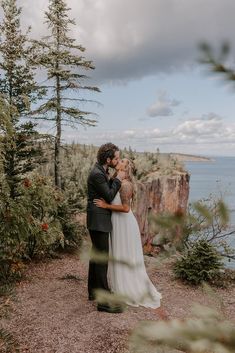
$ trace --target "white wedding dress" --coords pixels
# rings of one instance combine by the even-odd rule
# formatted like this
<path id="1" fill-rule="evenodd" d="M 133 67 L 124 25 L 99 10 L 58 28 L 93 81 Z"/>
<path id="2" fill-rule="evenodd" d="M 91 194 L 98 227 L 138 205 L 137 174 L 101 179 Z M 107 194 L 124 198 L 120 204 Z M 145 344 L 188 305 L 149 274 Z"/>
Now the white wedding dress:
<path id="1" fill-rule="evenodd" d="M 127 305 L 138 306 L 142 306 L 152 308 L 156 308 L 160 307 L 160 303 L 161 295 L 150 280 L 146 272 L 141 241 L 141 237 L 137 221 L 131 209 L 128 213 L 118 212 L 112 211 L 112 223 L 113 229 L 111 233 L 109 248 L 111 258 L 118 260 L 117 262 L 109 261 L 108 272 L 109 283 L 112 292 L 126 297 L 125 301 Z M 119 191 L 111 204 L 121 205 L 121 200 Z"/>

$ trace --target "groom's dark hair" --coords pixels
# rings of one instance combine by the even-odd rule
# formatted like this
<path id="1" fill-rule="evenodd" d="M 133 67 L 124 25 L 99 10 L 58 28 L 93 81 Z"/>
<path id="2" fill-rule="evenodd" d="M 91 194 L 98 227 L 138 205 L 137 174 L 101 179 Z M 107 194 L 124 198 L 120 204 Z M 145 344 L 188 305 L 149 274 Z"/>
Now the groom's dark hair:
<path id="1" fill-rule="evenodd" d="M 107 158 L 113 159 L 116 151 L 119 151 L 119 148 L 115 145 L 112 143 L 107 143 L 102 145 L 101 145 L 98 151 L 97 156 L 97 160 L 99 164 L 103 165 L 107 162 Z"/>

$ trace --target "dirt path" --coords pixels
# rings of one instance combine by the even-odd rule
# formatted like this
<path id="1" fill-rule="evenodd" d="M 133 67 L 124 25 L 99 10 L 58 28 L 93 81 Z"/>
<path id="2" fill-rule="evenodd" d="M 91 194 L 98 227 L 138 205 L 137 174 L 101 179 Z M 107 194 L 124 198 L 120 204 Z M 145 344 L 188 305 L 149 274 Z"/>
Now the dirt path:
<path id="1" fill-rule="evenodd" d="M 87 301 L 87 265 L 80 262 L 77 255 L 63 255 L 62 258 L 30 266 L 27 271 L 27 279 L 21 282 L 17 287 L 16 298 L 12 303 L 12 308 L 9 316 L 2 321 L 3 327 L 10 331 L 19 342 L 22 353 L 122 353 L 127 351 L 128 343 L 128 337 L 131 331 L 140 320 L 158 320 L 159 316 L 155 310 L 142 308 L 131 308 L 121 314 L 112 314 L 97 312 L 95 304 Z M 153 260 L 148 259 L 147 267 L 151 279 L 163 296 L 163 305 L 171 318 L 183 318 L 189 316 L 191 307 L 193 302 L 198 302 L 202 304 L 211 304 L 212 300 L 202 290 L 185 286 L 173 279 L 171 273 L 165 264 L 159 268 L 151 266 Z M 224 302 L 225 313 L 228 318 L 235 320 L 235 310 L 231 309 L 235 307 L 235 288 L 223 290 L 219 289 L 217 292 Z M 74 275 L 80 279 L 61 279 L 68 275 Z"/>

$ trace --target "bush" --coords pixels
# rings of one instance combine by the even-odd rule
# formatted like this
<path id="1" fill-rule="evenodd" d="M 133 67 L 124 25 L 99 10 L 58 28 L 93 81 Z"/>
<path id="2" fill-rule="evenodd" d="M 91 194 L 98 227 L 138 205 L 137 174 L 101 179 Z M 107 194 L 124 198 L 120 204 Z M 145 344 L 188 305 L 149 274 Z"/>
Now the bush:
<path id="1" fill-rule="evenodd" d="M 23 265 L 23 260 L 35 258 L 39 258 L 52 253 L 59 248 L 70 247 L 79 247 L 81 244 L 83 230 L 76 224 L 72 222 L 70 213 L 63 192 L 56 189 L 49 178 L 35 174 L 24 179 L 17 189 L 20 196 L 16 199 L 12 199 L 9 194 L 7 183 L 2 179 L 0 197 L 0 281 L 3 283 L 8 283 L 20 277 Z"/>
<path id="2" fill-rule="evenodd" d="M 81 247 L 83 238 L 87 231 L 86 227 L 82 225 L 77 222 L 72 220 L 73 214 L 67 202 L 65 202 L 58 206 L 58 218 L 60 221 L 64 238 L 64 243 L 62 247 L 66 250 L 73 250 Z M 60 246 L 61 248 L 61 244 L 57 244 Z"/>
<path id="3" fill-rule="evenodd" d="M 22 260 L 28 258 L 32 259 L 35 256 L 41 256 L 46 254 L 57 240 L 63 243 L 63 236 L 61 224 L 57 219 L 57 207 L 61 197 L 60 193 L 54 189 L 51 181 L 38 175 L 35 175 L 30 178 L 25 178 L 21 184 L 17 188 L 18 198 L 12 199 L 10 195 L 7 184 L 2 179 L 0 198 L 0 280 L 5 282 L 15 278 L 21 272 Z"/>
<path id="4" fill-rule="evenodd" d="M 188 250 L 181 258 L 177 260 L 174 266 L 174 270 L 176 277 L 182 279 L 182 280 L 194 285 L 197 285 L 204 281 L 212 280 L 214 276 L 218 275 L 219 271 L 223 266 L 221 261 L 221 257 L 216 249 L 213 244 L 209 243 L 205 240 L 200 240 L 193 245 L 192 249 Z"/>

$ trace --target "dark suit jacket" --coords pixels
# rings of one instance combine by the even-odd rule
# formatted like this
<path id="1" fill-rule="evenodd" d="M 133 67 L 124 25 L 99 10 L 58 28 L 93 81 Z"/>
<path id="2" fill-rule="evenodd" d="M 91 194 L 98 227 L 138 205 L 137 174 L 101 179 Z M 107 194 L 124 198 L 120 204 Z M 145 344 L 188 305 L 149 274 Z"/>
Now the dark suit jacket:
<path id="1" fill-rule="evenodd" d="M 105 232 L 109 232 L 112 230 L 111 215 L 111 211 L 106 209 L 98 208 L 93 202 L 94 198 L 95 199 L 103 198 L 106 202 L 111 203 L 121 186 L 121 183 L 119 179 L 115 178 L 111 181 L 108 180 L 108 177 L 103 167 L 96 162 L 88 177 L 88 193 L 87 216 L 87 227 L 89 230 L 93 230 Z"/>

